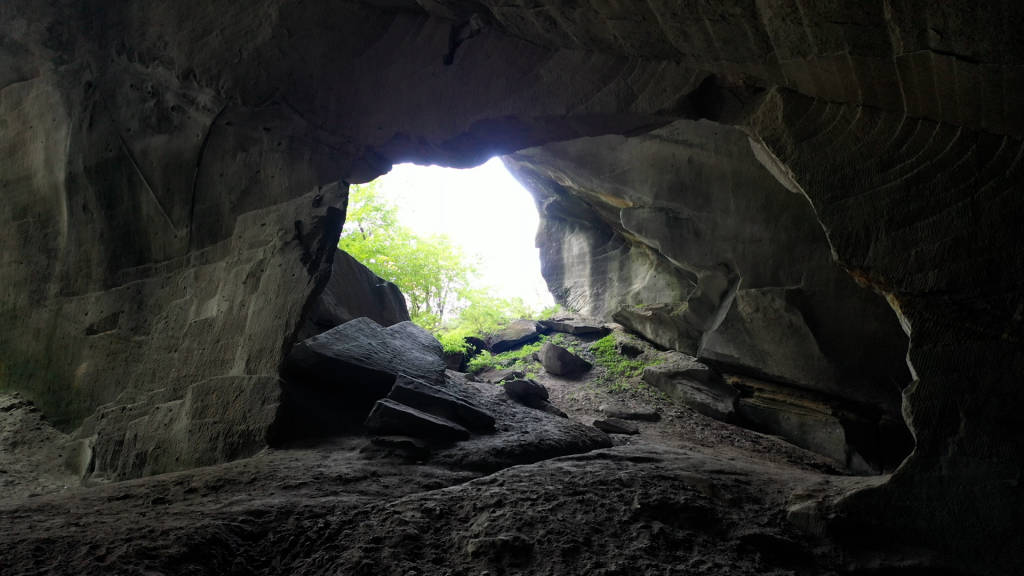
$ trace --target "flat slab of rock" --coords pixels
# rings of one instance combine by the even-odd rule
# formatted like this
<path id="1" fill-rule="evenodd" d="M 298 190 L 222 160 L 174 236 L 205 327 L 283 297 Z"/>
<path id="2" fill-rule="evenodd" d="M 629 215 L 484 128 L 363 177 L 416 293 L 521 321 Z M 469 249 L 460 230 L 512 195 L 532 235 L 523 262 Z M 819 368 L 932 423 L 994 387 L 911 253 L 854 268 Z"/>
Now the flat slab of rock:
<path id="1" fill-rule="evenodd" d="M 607 334 L 610 330 L 603 322 L 595 319 L 589 319 L 570 317 L 564 317 L 562 318 L 555 318 L 548 320 L 541 320 L 540 324 L 549 331 L 565 333 L 575 335 L 602 335 Z"/>
<path id="2" fill-rule="evenodd" d="M 514 349 L 537 339 L 543 332 L 544 328 L 536 321 L 520 319 L 513 322 L 507 327 L 489 338 L 487 341 L 488 346 L 493 353 L 501 353 Z"/>
<path id="3" fill-rule="evenodd" d="M 372 433 L 384 435 L 398 435 L 442 441 L 456 441 L 468 439 L 471 435 L 468 430 L 454 422 L 416 409 L 386 398 L 377 401 L 365 422 L 366 428 Z"/>
<path id="4" fill-rule="evenodd" d="M 632 435 L 639 434 L 639 428 L 635 423 L 617 418 L 607 418 L 602 420 L 595 420 L 593 424 L 598 429 L 611 434 L 625 434 Z"/>
<path id="5" fill-rule="evenodd" d="M 598 409 L 608 418 L 612 418 L 624 420 L 628 420 L 654 422 L 659 421 L 661 417 L 660 413 L 653 409 L 636 409 L 616 408 L 603 406 Z"/>
<path id="6" fill-rule="evenodd" d="M 419 410 L 438 416 L 457 423 L 472 431 L 483 432 L 494 430 L 495 422 L 493 416 L 467 400 L 447 391 L 403 375 L 398 377 L 387 398 Z"/>
<path id="7" fill-rule="evenodd" d="M 440 385 L 444 380 L 445 366 L 441 345 L 429 332 L 411 322 L 401 322 L 385 328 L 368 318 L 358 318 L 308 339 L 295 346 L 288 357 L 289 368 L 300 371 L 304 377 L 312 377 L 322 382 L 337 384 L 346 379 L 346 375 L 354 367 L 379 374 L 376 380 L 361 372 L 356 381 L 383 388 L 377 397 L 387 396 L 396 375 L 404 374 L 421 381 Z"/>
<path id="8" fill-rule="evenodd" d="M 666 361 L 662 364 L 646 367 L 641 375 L 644 382 L 661 391 L 671 398 L 707 416 L 724 421 L 731 421 L 734 417 L 738 391 L 719 377 L 712 369 L 690 356 L 676 352 L 666 354 Z"/>
<path id="9" fill-rule="evenodd" d="M 539 360 L 547 372 L 552 374 L 571 378 L 576 377 L 591 369 L 592 365 L 587 361 L 563 347 L 554 344 L 550 342 L 545 342 L 539 353 Z"/>

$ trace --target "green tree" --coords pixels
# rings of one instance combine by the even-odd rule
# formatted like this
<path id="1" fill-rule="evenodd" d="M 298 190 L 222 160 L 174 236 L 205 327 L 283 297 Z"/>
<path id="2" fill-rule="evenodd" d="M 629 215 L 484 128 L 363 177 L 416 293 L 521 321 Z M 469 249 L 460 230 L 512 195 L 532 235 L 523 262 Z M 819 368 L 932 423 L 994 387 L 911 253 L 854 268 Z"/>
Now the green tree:
<path id="1" fill-rule="evenodd" d="M 347 219 L 338 247 L 347 252 L 382 278 L 397 285 L 406 296 L 411 319 L 437 336 L 447 351 L 465 351 L 464 337 L 483 336 L 496 332 L 515 319 L 536 316 L 536 312 L 521 299 L 494 298 L 487 290 L 471 287 L 478 280 L 475 262 L 445 235 L 420 236 L 398 222 L 398 207 L 381 195 L 376 183 L 351 186 Z"/>
<path id="2" fill-rule="evenodd" d="M 411 319 L 431 331 L 439 331 L 444 320 L 454 312 L 461 294 L 467 290 L 476 271 L 473 262 L 445 235 L 422 237 L 398 222 L 397 207 L 379 194 L 376 183 L 352 186 L 346 224 L 338 247 L 353 256 L 380 277 L 397 285 L 406 296 Z"/>

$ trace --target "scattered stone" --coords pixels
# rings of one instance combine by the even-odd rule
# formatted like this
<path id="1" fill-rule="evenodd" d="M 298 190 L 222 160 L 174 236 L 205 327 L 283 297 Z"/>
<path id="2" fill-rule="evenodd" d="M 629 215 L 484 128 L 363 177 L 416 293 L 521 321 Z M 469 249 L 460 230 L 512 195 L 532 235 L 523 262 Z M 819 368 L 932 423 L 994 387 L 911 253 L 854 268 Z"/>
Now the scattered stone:
<path id="1" fill-rule="evenodd" d="M 497 384 L 513 380 L 525 378 L 525 374 L 523 371 L 512 369 L 505 369 L 492 372 L 488 374 L 485 380 L 491 383 Z"/>
<path id="2" fill-rule="evenodd" d="M 521 319 L 513 322 L 507 327 L 488 339 L 488 348 L 494 353 L 501 353 L 514 349 L 537 339 L 543 332 L 543 327 L 537 322 L 530 320 Z"/>
<path id="3" fill-rule="evenodd" d="M 607 418 L 603 420 L 595 420 L 593 424 L 598 429 L 610 434 L 625 434 L 632 435 L 639 434 L 639 428 L 635 423 L 617 418 Z"/>
<path id="4" fill-rule="evenodd" d="M 576 377 L 593 368 L 591 364 L 565 348 L 546 341 L 542 347 L 539 354 L 539 358 L 546 371 L 555 375 L 569 377 Z"/>
<path id="5" fill-rule="evenodd" d="M 524 379 L 520 378 L 506 381 L 504 387 L 506 394 L 512 399 L 522 404 L 530 406 L 541 401 L 547 401 L 549 397 L 548 390 L 542 385 L 530 379 Z"/>
<path id="6" fill-rule="evenodd" d="M 481 432 L 494 430 L 495 422 L 493 416 L 465 399 L 439 388 L 403 375 L 399 376 L 388 397 L 393 400 L 411 407 L 455 422 L 473 431 Z"/>
<path id="7" fill-rule="evenodd" d="M 401 435 L 443 441 L 454 441 L 465 440 L 470 437 L 470 432 L 461 426 L 448 420 L 416 409 L 385 398 L 377 401 L 365 422 L 365 426 L 373 433 L 387 435 Z"/>
<path id="8" fill-rule="evenodd" d="M 664 355 L 665 361 L 661 364 L 645 367 L 642 376 L 643 381 L 661 391 L 671 398 L 707 416 L 724 421 L 731 421 L 735 414 L 735 404 L 738 397 L 738 391 L 723 380 L 710 368 L 690 356 L 677 352 L 669 352 Z"/>
<path id="9" fill-rule="evenodd" d="M 661 414 L 653 409 L 631 409 L 613 408 L 602 405 L 599 409 L 606 417 L 624 420 L 629 420 L 655 422 L 661 420 Z"/>
<path id="10" fill-rule="evenodd" d="M 504 388 L 507 396 L 520 404 L 564 418 L 569 418 L 565 413 L 550 403 L 548 390 L 542 385 L 530 379 L 516 379 L 504 382 Z"/>

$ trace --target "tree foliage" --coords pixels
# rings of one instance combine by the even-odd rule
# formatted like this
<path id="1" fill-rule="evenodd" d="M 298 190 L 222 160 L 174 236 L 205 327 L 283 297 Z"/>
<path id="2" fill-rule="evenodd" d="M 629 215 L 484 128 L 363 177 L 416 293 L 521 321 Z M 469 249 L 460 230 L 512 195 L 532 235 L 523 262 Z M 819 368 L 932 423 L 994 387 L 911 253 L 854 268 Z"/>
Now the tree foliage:
<path id="1" fill-rule="evenodd" d="M 382 278 L 396 284 L 406 296 L 411 319 L 430 330 L 436 331 L 459 299 L 461 294 L 469 288 L 471 279 L 475 274 L 475 266 L 457 246 L 445 235 L 422 237 L 398 222 L 397 207 L 380 195 L 375 182 L 370 184 L 352 187 L 345 229 L 339 242 L 339 248 L 347 252 Z"/>
<path id="2" fill-rule="evenodd" d="M 465 351 L 464 337 L 486 335 L 497 331 L 514 319 L 535 316 L 536 312 L 520 298 L 507 299 L 493 296 L 486 290 L 474 287 L 478 282 L 476 263 L 445 235 L 420 236 L 399 222 L 397 207 L 379 193 L 377 182 L 351 187 L 347 219 L 338 247 L 351 255 L 380 277 L 397 285 L 405 295 L 412 320 L 435 334 L 449 351 Z"/>

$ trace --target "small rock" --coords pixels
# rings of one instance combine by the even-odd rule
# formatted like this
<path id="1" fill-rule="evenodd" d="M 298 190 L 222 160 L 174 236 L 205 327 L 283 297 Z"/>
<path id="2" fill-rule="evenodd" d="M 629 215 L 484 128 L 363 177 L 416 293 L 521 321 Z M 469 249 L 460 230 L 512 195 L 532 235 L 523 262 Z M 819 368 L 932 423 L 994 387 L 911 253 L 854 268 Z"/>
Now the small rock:
<path id="1" fill-rule="evenodd" d="M 539 354 L 540 360 L 546 371 L 552 374 L 568 377 L 576 377 L 590 369 L 593 365 L 563 347 L 547 342 L 542 347 Z"/>
<path id="2" fill-rule="evenodd" d="M 602 405 L 599 409 L 606 417 L 624 420 L 630 420 L 654 422 L 659 421 L 661 417 L 660 413 L 653 409 L 639 409 L 635 410 L 629 409 L 612 408 Z"/>
<path id="3" fill-rule="evenodd" d="M 549 395 L 547 389 L 542 385 L 532 380 L 526 379 L 516 379 L 504 383 L 504 388 L 507 396 L 520 404 L 564 418 L 568 417 L 565 413 L 550 403 L 548 400 Z"/>
<path id="4" fill-rule="evenodd" d="M 506 394 L 512 399 L 520 403 L 530 406 L 539 401 L 547 401 L 549 397 L 547 389 L 542 385 L 530 379 L 515 379 L 504 382 L 504 387 Z"/>
<path id="5" fill-rule="evenodd" d="M 616 418 L 608 418 L 604 420 L 595 420 L 593 424 L 598 429 L 610 434 L 628 434 L 630 435 L 639 434 L 639 428 L 635 423 Z"/>
<path id="6" fill-rule="evenodd" d="M 509 369 L 505 369 L 496 371 L 487 375 L 486 381 L 496 384 L 513 380 L 525 378 L 525 373 L 519 370 Z"/>
<path id="7" fill-rule="evenodd" d="M 445 441 L 455 441 L 468 439 L 470 435 L 469 431 L 457 424 L 446 419 L 423 412 L 386 398 L 377 401 L 365 422 L 365 426 L 372 432 L 387 435 L 403 435 Z"/>

